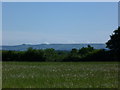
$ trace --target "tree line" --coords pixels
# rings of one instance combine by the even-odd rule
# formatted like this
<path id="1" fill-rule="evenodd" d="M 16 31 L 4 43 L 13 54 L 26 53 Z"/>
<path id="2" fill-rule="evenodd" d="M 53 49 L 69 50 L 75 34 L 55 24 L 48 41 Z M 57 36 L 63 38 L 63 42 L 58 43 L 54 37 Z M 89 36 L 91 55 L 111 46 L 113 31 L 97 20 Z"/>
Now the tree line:
<path id="1" fill-rule="evenodd" d="M 25 51 L 2 51 L 2 60 L 5 61 L 36 61 L 45 62 L 43 61 L 50 62 L 48 61 L 53 62 L 66 62 L 73 61 L 71 62 L 84 61 L 117 61 L 118 59 L 118 57 L 114 57 L 113 53 L 109 51 L 107 51 L 103 49 L 95 49 L 89 45 L 87 46 L 89 47 L 84 47 L 80 49 L 76 49 L 74 48 L 70 51 L 62 51 L 54 50 L 53 48 L 45 49 L 39 49 L 39 50 L 31 48 L 31 47 L 29 48 Z"/>
<path id="2" fill-rule="evenodd" d="M 34 49 L 31 47 L 29 48 L 25 51 L 9 51 L 11 50 L 7 51 L 3 50 L 2 53 L 2 61 L 38 61 L 42 62 L 46 61 L 47 63 L 47 61 L 54 62 L 66 62 L 73 61 L 71 62 L 86 61 L 118 61 L 120 58 L 120 26 L 117 30 L 116 29 L 112 35 L 110 35 L 110 40 L 108 40 L 107 44 L 106 42 L 107 48 L 111 49 L 110 50 L 100 49 L 95 49 L 89 45 L 86 47 L 84 47 L 80 49 L 73 48 L 71 51 L 62 51 L 56 50 L 52 48 L 46 49 L 42 49 L 36 50 L 38 49 Z"/>

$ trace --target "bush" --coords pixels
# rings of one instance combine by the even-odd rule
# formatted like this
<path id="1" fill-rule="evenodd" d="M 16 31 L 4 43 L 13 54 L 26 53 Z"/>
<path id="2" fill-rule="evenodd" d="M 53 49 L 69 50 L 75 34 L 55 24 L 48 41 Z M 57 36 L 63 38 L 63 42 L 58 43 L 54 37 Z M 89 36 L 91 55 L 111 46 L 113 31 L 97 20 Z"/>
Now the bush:
<path id="1" fill-rule="evenodd" d="M 93 51 L 95 49 L 89 45 L 87 46 L 89 47 L 84 47 L 80 49 L 79 49 L 78 53 L 82 56 L 89 54 L 88 53 Z"/>
<path id="2" fill-rule="evenodd" d="M 71 62 L 84 61 L 118 61 L 120 58 L 117 57 L 119 56 L 115 56 L 115 54 L 111 51 L 106 51 L 103 49 L 97 50 L 90 46 L 86 47 L 86 48 L 84 47 L 78 50 L 74 48 L 69 52 L 70 51 L 57 51 L 51 48 L 50 49 L 46 49 L 42 50 L 43 49 L 38 50 L 31 48 L 29 48 L 25 51 L 2 51 L 2 60 L 5 61 L 42 61 L 57 62 L 65 61 L 66 62 L 73 61 Z"/>

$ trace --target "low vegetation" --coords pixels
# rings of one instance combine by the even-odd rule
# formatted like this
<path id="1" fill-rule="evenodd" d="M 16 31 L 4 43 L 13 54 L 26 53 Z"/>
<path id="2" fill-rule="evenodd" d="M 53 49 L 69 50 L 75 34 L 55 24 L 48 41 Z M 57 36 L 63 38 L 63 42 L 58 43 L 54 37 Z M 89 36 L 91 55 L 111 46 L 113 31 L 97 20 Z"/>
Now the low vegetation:
<path id="1" fill-rule="evenodd" d="M 2 87 L 5 88 L 118 88 L 118 63 L 116 62 L 3 62 L 3 66 L 2 81 Z"/>
<path id="2" fill-rule="evenodd" d="M 74 61 L 72 62 L 81 61 L 118 61 L 119 59 L 119 57 L 114 56 L 114 55 L 111 51 L 107 51 L 103 49 L 98 50 L 96 49 L 95 49 L 89 45 L 87 46 L 89 47 L 84 47 L 78 50 L 76 49 L 75 48 L 70 51 L 57 51 L 51 48 L 50 49 L 46 49 L 42 50 L 43 49 L 38 50 L 36 49 L 30 48 L 29 47 L 27 51 L 2 51 L 2 60 L 5 61 L 37 61 L 44 62 L 42 61 L 53 62 L 65 62 Z"/>

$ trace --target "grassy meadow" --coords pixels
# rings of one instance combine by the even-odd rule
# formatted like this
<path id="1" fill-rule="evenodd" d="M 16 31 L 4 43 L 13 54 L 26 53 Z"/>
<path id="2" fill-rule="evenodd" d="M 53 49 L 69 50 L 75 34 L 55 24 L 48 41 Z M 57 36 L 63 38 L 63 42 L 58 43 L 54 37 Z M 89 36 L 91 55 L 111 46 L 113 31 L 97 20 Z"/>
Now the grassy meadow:
<path id="1" fill-rule="evenodd" d="M 2 65 L 2 87 L 5 88 L 117 88 L 118 86 L 118 63 L 116 62 L 3 62 Z"/>

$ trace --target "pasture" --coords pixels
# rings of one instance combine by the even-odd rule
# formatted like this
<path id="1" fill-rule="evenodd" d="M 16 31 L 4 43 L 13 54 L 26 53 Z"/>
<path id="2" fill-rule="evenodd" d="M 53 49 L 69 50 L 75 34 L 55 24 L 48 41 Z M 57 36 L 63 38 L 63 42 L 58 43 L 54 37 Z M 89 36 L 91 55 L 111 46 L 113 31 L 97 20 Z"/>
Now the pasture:
<path id="1" fill-rule="evenodd" d="M 118 88 L 118 63 L 116 62 L 3 62 L 2 65 L 2 87 L 5 88 Z"/>

